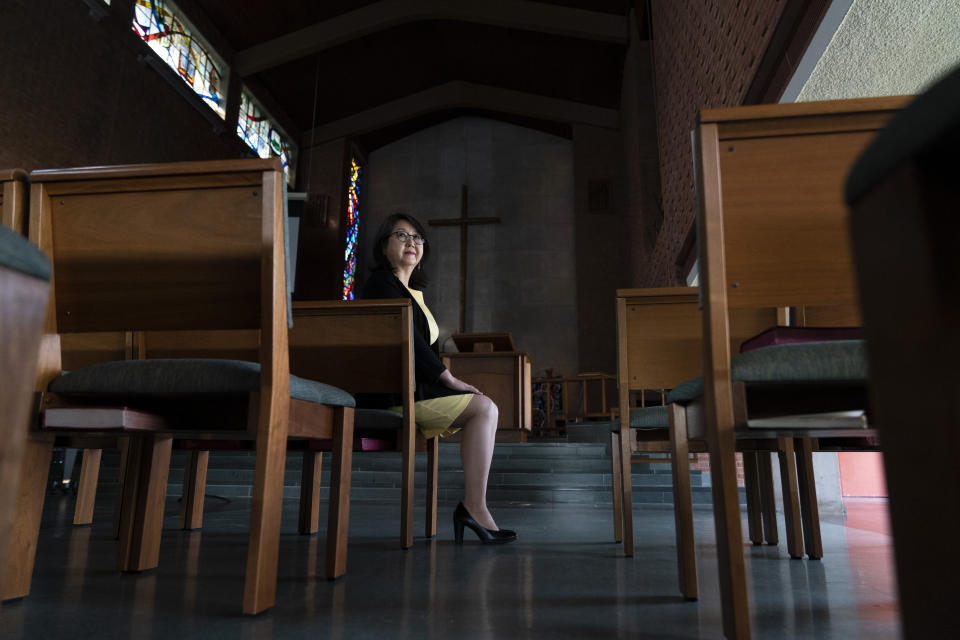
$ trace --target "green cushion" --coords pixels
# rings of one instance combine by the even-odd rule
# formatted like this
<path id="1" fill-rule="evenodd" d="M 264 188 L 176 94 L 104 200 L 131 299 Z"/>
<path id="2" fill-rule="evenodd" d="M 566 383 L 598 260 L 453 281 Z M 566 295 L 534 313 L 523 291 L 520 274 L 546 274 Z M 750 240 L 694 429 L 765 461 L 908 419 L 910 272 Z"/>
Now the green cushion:
<path id="1" fill-rule="evenodd" d="M 49 390 L 60 394 L 95 395 L 177 395 L 256 392 L 260 390 L 260 364 L 251 362 L 219 359 L 148 359 L 106 362 L 65 373 L 50 383 Z M 290 375 L 290 396 L 295 399 L 333 406 L 355 407 L 354 398 L 347 392 L 333 386 Z"/>
<path id="2" fill-rule="evenodd" d="M 937 149 L 953 158 L 957 142 L 960 142 L 960 66 L 927 90 L 890 121 L 887 127 L 874 138 L 855 163 L 848 177 L 845 190 L 846 202 L 852 205 L 907 160 L 920 156 Z"/>
<path id="3" fill-rule="evenodd" d="M 668 407 L 659 405 L 640 408 L 633 408 L 630 412 L 630 428 L 643 429 L 665 429 L 669 427 Z M 612 426 L 613 430 L 619 430 L 619 422 L 614 422 Z"/>
<path id="4" fill-rule="evenodd" d="M 51 276 L 51 266 L 49 261 L 42 251 L 19 234 L 6 227 L 0 225 L 0 268 L 7 268 L 41 280 L 49 281 Z"/>
<path id="5" fill-rule="evenodd" d="M 812 342 L 775 345 L 756 349 L 734 356 L 731 360 L 731 377 L 733 381 L 752 383 L 859 383 L 866 382 L 867 368 L 864 344 L 862 340 L 841 341 Z M 703 379 L 699 377 L 681 383 L 667 394 L 666 402 L 686 404 L 703 394 Z"/>

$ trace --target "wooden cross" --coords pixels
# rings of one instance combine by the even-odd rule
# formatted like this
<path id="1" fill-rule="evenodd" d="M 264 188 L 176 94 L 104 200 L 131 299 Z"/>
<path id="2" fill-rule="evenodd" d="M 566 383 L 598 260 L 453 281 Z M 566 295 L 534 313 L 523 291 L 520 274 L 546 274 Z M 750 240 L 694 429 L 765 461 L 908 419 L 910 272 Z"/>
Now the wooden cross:
<path id="1" fill-rule="evenodd" d="M 461 190 L 461 214 L 459 218 L 429 220 L 428 224 L 435 226 L 460 226 L 460 290 L 459 313 L 459 333 L 463 333 L 465 329 L 465 319 L 467 276 L 467 229 L 468 225 L 500 223 L 500 217 L 489 217 L 469 218 L 467 201 L 468 193 L 467 185 L 463 184 Z"/>

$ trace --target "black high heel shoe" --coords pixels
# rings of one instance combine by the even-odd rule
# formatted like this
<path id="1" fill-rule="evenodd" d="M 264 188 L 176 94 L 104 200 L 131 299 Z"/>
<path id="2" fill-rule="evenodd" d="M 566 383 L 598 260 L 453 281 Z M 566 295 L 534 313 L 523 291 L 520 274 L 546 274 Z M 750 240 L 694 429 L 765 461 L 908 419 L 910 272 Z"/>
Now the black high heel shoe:
<path id="1" fill-rule="evenodd" d="M 476 533 L 483 544 L 504 544 L 514 541 L 517 537 L 516 532 L 504 529 L 496 530 L 487 529 L 476 522 L 461 502 L 458 505 L 453 516 L 455 539 L 456 544 L 462 544 L 464 526 L 468 527 Z"/>

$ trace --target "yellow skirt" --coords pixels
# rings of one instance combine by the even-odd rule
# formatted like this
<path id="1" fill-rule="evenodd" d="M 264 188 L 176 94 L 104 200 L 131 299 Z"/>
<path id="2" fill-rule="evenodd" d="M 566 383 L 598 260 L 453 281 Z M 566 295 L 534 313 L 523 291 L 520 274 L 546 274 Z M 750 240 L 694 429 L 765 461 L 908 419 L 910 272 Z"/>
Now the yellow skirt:
<path id="1" fill-rule="evenodd" d="M 473 397 L 473 393 L 466 393 L 423 400 L 414 402 L 415 421 L 424 437 L 428 439 L 438 435 L 442 437 L 450 435 L 459 431 L 460 427 L 451 427 L 454 421 L 465 409 Z M 390 407 L 391 411 L 402 412 L 402 406 Z"/>

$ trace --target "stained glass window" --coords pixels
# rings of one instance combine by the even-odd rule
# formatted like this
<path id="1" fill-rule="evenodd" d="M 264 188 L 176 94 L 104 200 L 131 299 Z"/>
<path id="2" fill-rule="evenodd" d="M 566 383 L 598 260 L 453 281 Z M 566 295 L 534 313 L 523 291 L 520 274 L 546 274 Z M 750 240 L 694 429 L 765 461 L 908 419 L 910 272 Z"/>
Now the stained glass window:
<path id="1" fill-rule="evenodd" d="M 356 266 L 356 253 L 359 224 L 359 192 L 362 176 L 362 169 L 356 158 L 351 158 L 351 165 L 349 174 L 348 197 L 347 209 L 345 261 L 343 283 L 343 300 L 354 300 L 354 290 Z"/>
<path id="2" fill-rule="evenodd" d="M 198 40 L 195 33 L 176 6 L 167 0 L 136 0 L 132 27 L 141 38 L 221 117 L 225 118 L 225 88 L 223 84 L 223 66 L 214 59 L 211 53 L 212 49 Z"/>
<path id="3" fill-rule="evenodd" d="M 245 91 L 241 91 L 241 100 L 237 130 L 238 136 L 262 158 L 280 157 L 288 183 L 292 184 L 294 177 L 294 163 L 295 149 L 293 144 L 280 130 L 274 121 L 257 105 L 252 97 Z"/>

